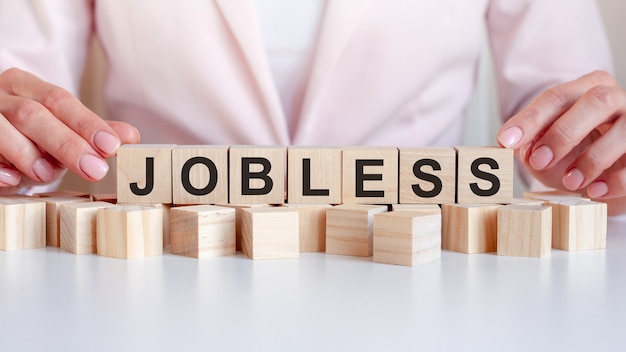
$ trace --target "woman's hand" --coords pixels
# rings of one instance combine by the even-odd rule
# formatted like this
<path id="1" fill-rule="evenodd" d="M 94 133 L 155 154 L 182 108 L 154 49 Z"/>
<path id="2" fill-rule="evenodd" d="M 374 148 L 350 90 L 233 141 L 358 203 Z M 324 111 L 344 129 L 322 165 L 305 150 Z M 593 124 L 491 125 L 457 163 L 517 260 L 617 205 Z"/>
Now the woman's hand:
<path id="1" fill-rule="evenodd" d="M 501 129 L 498 135 L 498 142 L 505 147 L 514 148 L 518 159 L 522 161 L 530 172 L 547 186 L 574 191 L 584 192 L 593 199 L 609 200 L 609 208 L 612 203 L 625 205 L 626 194 L 626 92 L 618 86 L 614 78 L 606 72 L 596 71 L 573 81 L 556 86 L 543 92 L 527 107 L 509 119 Z M 625 212 L 626 206 L 620 209 L 608 209 L 610 213 Z"/>
<path id="2" fill-rule="evenodd" d="M 96 181 L 102 179 L 109 170 L 105 159 L 114 156 L 121 144 L 139 142 L 139 133 L 133 126 L 120 122 L 105 121 L 88 109 L 75 97 L 64 89 L 48 83 L 29 73 L 14 68 L 7 70 L 0 74 L 0 179 L 0 187 L 16 186 L 21 182 L 23 175 L 36 183 L 48 183 L 60 176 L 65 167 L 87 180 Z"/>

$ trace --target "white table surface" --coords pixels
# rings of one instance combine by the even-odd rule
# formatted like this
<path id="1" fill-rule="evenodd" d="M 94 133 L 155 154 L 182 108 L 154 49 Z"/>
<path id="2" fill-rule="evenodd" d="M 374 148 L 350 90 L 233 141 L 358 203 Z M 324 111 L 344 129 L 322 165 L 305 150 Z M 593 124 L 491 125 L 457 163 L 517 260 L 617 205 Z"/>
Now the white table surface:
<path id="1" fill-rule="evenodd" d="M 309 253 L 298 259 L 262 261 L 252 261 L 240 255 L 199 260 L 172 255 L 127 261 L 90 255 L 77 256 L 52 248 L 6 252 L 0 251 L 0 351 L 33 350 L 56 350 L 60 351 L 167 350 L 175 351 L 270 350 L 397 351 L 461 350 L 500 351 L 565 350 L 626 351 L 626 219 L 609 220 L 609 232 L 607 250 L 575 252 L 553 250 L 550 256 L 542 259 L 499 257 L 494 254 L 465 255 L 444 251 L 441 262 L 411 268 L 374 263 L 369 259 Z"/>

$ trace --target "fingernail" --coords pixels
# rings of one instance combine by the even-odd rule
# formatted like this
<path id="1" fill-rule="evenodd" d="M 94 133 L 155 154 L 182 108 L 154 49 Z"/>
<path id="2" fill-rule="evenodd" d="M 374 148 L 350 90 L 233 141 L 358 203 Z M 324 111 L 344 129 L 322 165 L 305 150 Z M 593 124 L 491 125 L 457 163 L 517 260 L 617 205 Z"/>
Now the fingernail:
<path id="1" fill-rule="evenodd" d="M 563 178 L 563 185 L 569 190 L 573 191 L 579 189 L 582 184 L 584 181 L 584 176 L 582 172 L 578 169 L 574 168 L 568 172 Z"/>
<path id="2" fill-rule="evenodd" d="M 15 170 L 7 169 L 0 169 L 0 183 L 2 183 L 9 186 L 17 186 L 19 183 L 21 179 L 21 174 Z"/>
<path id="3" fill-rule="evenodd" d="M 599 198 L 605 195 L 609 192 L 608 186 L 605 182 L 601 181 L 593 183 L 587 187 L 587 192 L 590 198 Z"/>
<path id="4" fill-rule="evenodd" d="M 543 145 L 534 151 L 530 157 L 529 160 L 530 165 L 536 170 L 542 170 L 552 161 L 554 156 L 552 151 L 547 145 Z"/>
<path id="5" fill-rule="evenodd" d="M 50 182 L 54 180 L 56 176 L 56 170 L 47 160 L 43 158 L 38 158 L 33 165 L 33 170 L 35 174 L 41 182 Z"/>
<path id="6" fill-rule="evenodd" d="M 120 140 L 115 136 L 107 132 L 103 131 L 98 131 L 94 136 L 94 143 L 97 148 L 101 151 L 106 154 L 114 154 L 120 146 L 121 144 Z"/>
<path id="7" fill-rule="evenodd" d="M 91 178 L 95 180 L 101 180 L 107 173 L 109 169 L 108 164 L 103 160 L 93 155 L 89 154 L 84 154 L 79 161 L 79 166 L 81 170 Z"/>
<path id="8" fill-rule="evenodd" d="M 518 143 L 522 139 L 523 135 L 523 131 L 517 126 L 513 126 L 506 129 L 499 133 L 498 137 L 498 141 L 502 146 L 507 147 L 512 147 Z"/>

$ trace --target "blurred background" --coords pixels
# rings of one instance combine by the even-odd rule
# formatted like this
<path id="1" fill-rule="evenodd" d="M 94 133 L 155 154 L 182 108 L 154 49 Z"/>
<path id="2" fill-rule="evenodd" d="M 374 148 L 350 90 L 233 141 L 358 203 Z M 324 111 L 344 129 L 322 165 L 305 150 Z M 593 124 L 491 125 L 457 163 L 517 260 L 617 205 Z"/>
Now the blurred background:
<path id="1" fill-rule="evenodd" d="M 479 68 L 479 77 L 475 93 L 467 109 L 468 119 L 467 128 L 465 129 L 464 144 L 469 145 L 497 145 L 495 137 L 500 125 L 500 120 L 495 98 L 497 91 L 494 81 L 489 50 L 486 42 Z M 612 51 L 615 67 L 615 74 L 620 85 L 626 88 L 626 22 L 624 18 L 626 14 L 626 0 L 596 0 L 601 10 Z M 81 92 L 81 98 L 86 105 L 101 116 L 106 118 L 106 113 L 102 100 L 102 85 L 106 60 L 97 42 L 93 42 L 89 63 L 85 70 Z M 111 159 L 109 163 L 111 171 L 104 181 L 96 183 L 90 183 L 79 178 L 73 174 L 68 174 L 59 188 L 63 190 L 75 190 L 93 193 L 115 193 L 115 160 Z M 520 183 L 518 176 L 516 179 L 515 192 L 517 196 L 521 195 L 526 186 Z"/>

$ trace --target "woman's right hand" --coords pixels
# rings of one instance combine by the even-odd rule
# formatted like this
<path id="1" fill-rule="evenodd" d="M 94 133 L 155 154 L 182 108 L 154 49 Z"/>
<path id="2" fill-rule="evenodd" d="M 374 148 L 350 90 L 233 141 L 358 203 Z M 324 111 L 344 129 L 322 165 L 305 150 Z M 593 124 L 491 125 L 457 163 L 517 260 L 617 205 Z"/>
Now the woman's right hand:
<path id="1" fill-rule="evenodd" d="M 36 183 L 48 183 L 60 176 L 65 167 L 89 181 L 100 181 L 109 170 L 105 159 L 114 156 L 121 144 L 139 143 L 139 131 L 128 123 L 103 120 L 87 108 L 74 96 L 64 89 L 44 81 L 29 73 L 19 69 L 12 68 L 0 73 L 0 187 L 7 187 L 19 185 L 24 176 Z"/>

